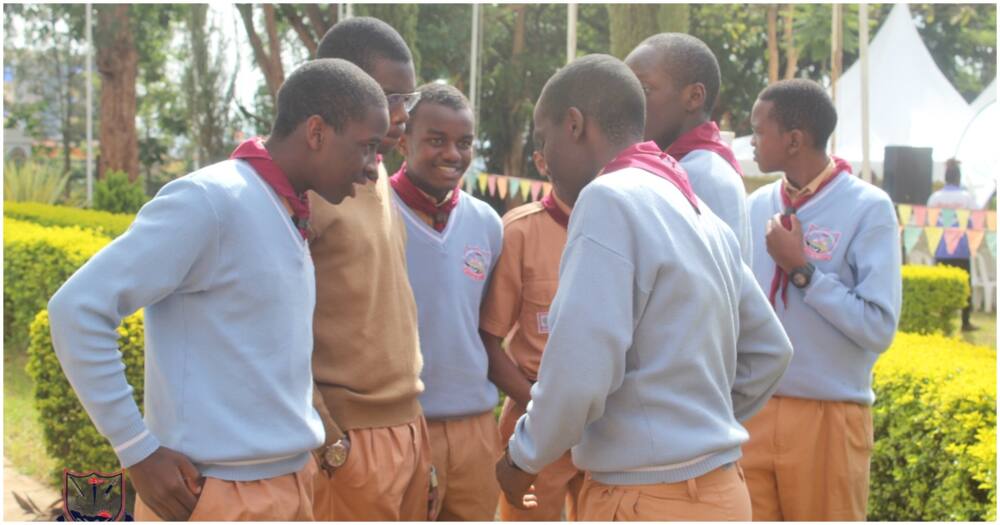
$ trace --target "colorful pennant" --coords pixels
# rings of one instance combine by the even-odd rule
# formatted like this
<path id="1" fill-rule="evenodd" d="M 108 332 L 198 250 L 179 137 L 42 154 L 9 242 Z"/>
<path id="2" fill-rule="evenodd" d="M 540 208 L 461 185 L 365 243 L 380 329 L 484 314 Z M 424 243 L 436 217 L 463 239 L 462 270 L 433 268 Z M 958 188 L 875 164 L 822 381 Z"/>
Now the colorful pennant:
<path id="1" fill-rule="evenodd" d="M 508 177 L 500 175 L 497 178 L 497 189 L 499 193 L 501 199 L 506 199 L 507 194 L 509 186 Z"/>
<path id="2" fill-rule="evenodd" d="M 996 231 L 986 231 L 985 234 L 985 239 L 987 245 L 994 257 L 996 256 Z"/>
<path id="3" fill-rule="evenodd" d="M 955 212 L 957 219 L 957 223 L 956 227 L 963 229 L 968 228 L 971 210 L 965 209 L 956 209 Z"/>
<path id="4" fill-rule="evenodd" d="M 899 215 L 899 224 L 904 226 L 908 225 L 913 211 L 912 205 L 907 205 L 901 204 L 897 206 L 897 210 Z"/>
<path id="5" fill-rule="evenodd" d="M 531 192 L 532 200 L 539 201 L 539 195 L 542 189 L 542 183 L 539 181 L 533 181 L 531 185 Z"/>
<path id="6" fill-rule="evenodd" d="M 941 212 L 941 208 L 926 208 L 927 212 L 927 220 L 926 225 L 930 227 L 936 226 L 940 226 L 938 220 Z"/>
<path id="7" fill-rule="evenodd" d="M 526 180 L 521 182 L 520 187 L 521 196 L 523 201 L 528 202 L 529 200 L 530 193 L 531 187 L 530 181 Z"/>
<path id="8" fill-rule="evenodd" d="M 968 239 L 970 254 L 975 254 L 978 250 L 984 238 L 986 232 L 982 230 L 968 230 L 966 233 Z"/>
<path id="9" fill-rule="evenodd" d="M 987 225 L 989 230 L 994 231 L 997 229 L 996 222 L 996 210 L 986 211 L 986 219 Z"/>
<path id="10" fill-rule="evenodd" d="M 946 228 L 943 235 L 945 244 L 945 250 L 948 255 L 954 255 L 955 252 L 962 238 L 965 237 L 965 230 L 958 228 Z"/>
<path id="11" fill-rule="evenodd" d="M 952 209 L 945 208 L 940 210 L 940 224 L 942 227 L 949 228 L 957 227 L 957 217 L 956 210 Z"/>
<path id="12" fill-rule="evenodd" d="M 917 226 L 924 226 L 927 212 L 927 208 L 923 206 L 913 206 L 913 220 L 912 225 Z"/>
<path id="13" fill-rule="evenodd" d="M 928 250 L 932 255 L 936 253 L 939 244 L 943 235 L 943 229 L 939 227 L 925 227 L 924 230 L 926 238 Z"/>
<path id="14" fill-rule="evenodd" d="M 491 196 L 495 195 L 496 191 L 497 177 L 496 175 L 488 175 L 487 179 L 488 183 L 489 195 Z"/>
<path id="15" fill-rule="evenodd" d="M 484 174 L 478 174 L 478 186 L 480 194 L 485 195 L 488 183 L 488 175 Z"/>
<path id="16" fill-rule="evenodd" d="M 972 229 L 979 230 L 983 230 L 985 226 L 986 216 L 985 212 L 981 210 L 975 210 L 977 211 L 972 211 L 971 215 Z"/>
<path id="17" fill-rule="evenodd" d="M 551 193 L 552 187 L 551 183 L 545 182 L 547 183 L 543 183 L 544 192 L 544 196 L 546 196 L 546 197 Z"/>
<path id="18" fill-rule="evenodd" d="M 905 226 L 903 232 L 904 253 L 909 254 L 916 246 L 923 232 L 923 228 L 912 226 Z"/>
<path id="19" fill-rule="evenodd" d="M 521 185 L 521 179 L 516 177 L 509 177 L 509 193 L 513 199 L 518 193 Z"/>

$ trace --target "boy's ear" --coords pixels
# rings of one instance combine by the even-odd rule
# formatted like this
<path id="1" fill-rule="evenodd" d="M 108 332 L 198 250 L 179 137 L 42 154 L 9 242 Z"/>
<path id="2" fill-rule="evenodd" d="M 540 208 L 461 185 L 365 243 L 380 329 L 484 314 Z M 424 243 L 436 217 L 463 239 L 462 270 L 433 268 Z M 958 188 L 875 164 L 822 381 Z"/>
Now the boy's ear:
<path id="1" fill-rule="evenodd" d="M 706 92 L 704 84 L 699 82 L 685 86 L 682 91 L 682 98 L 685 110 L 689 113 L 699 112 L 704 110 Z"/>
<path id="2" fill-rule="evenodd" d="M 319 150 L 324 140 L 327 126 L 323 118 L 318 115 L 311 115 L 303 124 L 305 131 L 307 144 L 310 150 Z"/>
<path id="3" fill-rule="evenodd" d="M 794 129 L 787 133 L 788 141 L 787 145 L 788 155 L 794 155 L 803 149 L 806 145 L 805 141 L 806 137 L 803 131 L 799 129 Z"/>
<path id="4" fill-rule="evenodd" d="M 407 155 L 407 134 L 404 132 L 400 137 L 395 147 L 397 152 L 405 159 Z"/>
<path id="5" fill-rule="evenodd" d="M 584 134 L 584 127 L 586 123 L 586 119 L 580 110 L 574 106 L 567 109 L 566 120 L 566 125 L 570 127 L 571 136 L 574 141 L 581 141 Z"/>

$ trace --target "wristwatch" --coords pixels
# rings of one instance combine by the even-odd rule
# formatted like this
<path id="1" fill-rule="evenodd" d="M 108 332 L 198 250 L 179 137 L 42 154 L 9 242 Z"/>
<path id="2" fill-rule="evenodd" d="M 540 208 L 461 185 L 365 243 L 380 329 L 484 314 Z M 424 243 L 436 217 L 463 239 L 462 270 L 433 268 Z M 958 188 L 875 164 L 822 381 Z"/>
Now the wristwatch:
<path id="1" fill-rule="evenodd" d="M 789 275 L 791 281 L 793 285 L 800 289 L 807 287 L 810 283 L 815 270 L 815 266 L 808 262 L 804 265 L 796 268 L 791 271 Z"/>
<path id="2" fill-rule="evenodd" d="M 345 435 L 337 441 L 327 446 L 322 452 L 321 459 L 324 467 L 330 469 L 335 469 L 341 467 L 347 460 L 350 450 L 350 441 L 348 436 Z"/>

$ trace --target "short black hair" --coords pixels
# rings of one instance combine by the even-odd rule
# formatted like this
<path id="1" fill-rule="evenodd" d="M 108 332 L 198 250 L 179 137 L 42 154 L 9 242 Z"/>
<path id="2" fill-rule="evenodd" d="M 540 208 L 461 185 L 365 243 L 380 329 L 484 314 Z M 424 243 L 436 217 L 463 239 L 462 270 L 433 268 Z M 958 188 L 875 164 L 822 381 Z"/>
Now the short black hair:
<path id="1" fill-rule="evenodd" d="M 471 104 L 465 95 L 455 87 L 445 83 L 439 82 L 432 82 L 422 85 L 417 89 L 420 94 L 420 98 L 418 102 L 410 111 L 411 123 L 416 115 L 419 108 L 426 104 L 434 104 L 446 107 L 456 111 L 471 110 Z M 408 133 L 412 127 L 408 125 L 405 131 Z"/>
<path id="2" fill-rule="evenodd" d="M 799 129 L 811 135 L 815 149 L 825 151 L 827 143 L 837 124 L 837 113 L 833 101 L 822 86 L 814 81 L 803 79 L 792 79 L 779 81 L 765 88 L 759 95 L 758 100 L 772 102 L 773 106 L 769 115 L 785 130 Z"/>
<path id="3" fill-rule="evenodd" d="M 371 72 L 375 62 L 383 58 L 402 63 L 412 63 L 412 55 L 405 41 L 393 27 L 379 19 L 371 17 L 353 17 L 337 23 L 324 35 L 317 49 L 316 58 L 339 58 L 352 62 L 367 72 Z"/>
<path id="4" fill-rule="evenodd" d="M 945 181 L 948 184 L 957 185 L 961 185 L 961 176 L 960 161 L 954 158 L 946 160 Z"/>
<path id="5" fill-rule="evenodd" d="M 318 59 L 307 62 L 291 73 L 279 89 L 277 96 L 277 114 L 270 134 L 278 139 L 288 136 L 304 121 L 314 115 L 318 115 L 338 132 L 342 131 L 348 121 L 363 120 L 370 109 L 387 111 L 388 107 L 385 95 L 379 85 L 359 67 L 347 61 L 339 59 Z"/>
<path id="6" fill-rule="evenodd" d="M 631 140 L 642 138 L 645 125 L 645 96 L 639 80 L 625 63 L 612 56 L 603 54 L 592 54 L 577 59 L 557 71 L 545 84 L 537 102 L 541 116 L 551 121 L 561 122 L 570 107 L 576 107 L 588 118 L 593 118 L 609 140 L 617 144 L 624 144 Z"/>
<path id="7" fill-rule="evenodd" d="M 700 39 L 684 33 L 661 33 L 647 38 L 638 47 L 649 46 L 658 51 L 661 58 L 661 65 L 667 71 L 678 87 L 684 87 L 699 82 L 705 86 L 705 100 L 702 112 L 710 115 L 715 106 L 721 85 L 721 73 L 717 59 L 709 47 Z"/>

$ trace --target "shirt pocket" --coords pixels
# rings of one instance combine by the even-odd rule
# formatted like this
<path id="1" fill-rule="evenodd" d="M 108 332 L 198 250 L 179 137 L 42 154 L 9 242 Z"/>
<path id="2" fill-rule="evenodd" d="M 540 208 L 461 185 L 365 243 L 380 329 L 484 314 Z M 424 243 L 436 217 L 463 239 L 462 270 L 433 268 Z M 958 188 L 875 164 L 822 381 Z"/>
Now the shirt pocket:
<path id="1" fill-rule="evenodd" d="M 548 335 L 550 329 L 549 310 L 557 289 L 558 279 L 545 279 L 528 281 L 524 283 L 523 292 L 523 304 L 521 309 L 520 324 L 522 330 L 527 330 L 534 335 Z"/>

